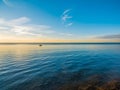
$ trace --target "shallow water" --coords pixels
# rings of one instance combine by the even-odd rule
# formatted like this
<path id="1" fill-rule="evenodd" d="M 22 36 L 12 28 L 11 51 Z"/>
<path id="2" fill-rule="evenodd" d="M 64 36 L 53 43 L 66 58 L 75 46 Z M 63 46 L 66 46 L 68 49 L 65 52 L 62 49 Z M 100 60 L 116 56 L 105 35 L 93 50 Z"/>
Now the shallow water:
<path id="1" fill-rule="evenodd" d="M 0 90 L 120 90 L 120 44 L 88 44 L 72 45 L 68 44 L 70 45 L 44 45 L 40 48 L 39 45 L 0 45 Z"/>

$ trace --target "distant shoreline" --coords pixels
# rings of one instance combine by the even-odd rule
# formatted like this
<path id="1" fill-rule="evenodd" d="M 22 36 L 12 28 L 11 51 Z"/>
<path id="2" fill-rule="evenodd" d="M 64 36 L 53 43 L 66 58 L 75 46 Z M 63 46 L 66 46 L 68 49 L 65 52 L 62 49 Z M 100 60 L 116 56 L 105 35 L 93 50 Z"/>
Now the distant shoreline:
<path id="1" fill-rule="evenodd" d="M 80 42 L 72 43 L 62 43 L 64 42 L 60 43 L 56 43 L 52 42 L 54 43 L 0 43 L 0 45 L 16 45 L 20 44 L 29 45 L 27 44 L 31 45 L 29 44 L 34 45 L 38 44 L 39 46 L 39 44 L 46 45 L 67 45 L 72 44 L 70 45 L 75 45 L 88 44 L 120 44 L 120 42 L 88 42 L 84 43 Z"/>

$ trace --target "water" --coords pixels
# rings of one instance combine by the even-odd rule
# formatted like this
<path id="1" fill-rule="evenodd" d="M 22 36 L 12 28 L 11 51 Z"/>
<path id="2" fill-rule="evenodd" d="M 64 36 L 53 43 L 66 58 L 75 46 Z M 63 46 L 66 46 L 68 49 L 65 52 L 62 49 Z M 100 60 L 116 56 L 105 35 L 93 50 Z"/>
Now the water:
<path id="1" fill-rule="evenodd" d="M 0 90 L 120 90 L 120 44 L 82 44 L 74 45 L 68 44 L 70 45 L 44 45 L 41 47 L 38 45 L 0 45 Z"/>

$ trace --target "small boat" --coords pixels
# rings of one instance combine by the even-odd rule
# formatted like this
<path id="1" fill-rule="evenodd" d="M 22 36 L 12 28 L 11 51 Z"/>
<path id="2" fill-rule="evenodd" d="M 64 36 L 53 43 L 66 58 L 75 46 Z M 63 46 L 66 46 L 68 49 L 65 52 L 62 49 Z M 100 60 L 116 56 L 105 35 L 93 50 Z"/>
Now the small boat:
<path id="1" fill-rule="evenodd" d="M 38 45 L 41 46 L 42 46 L 42 44 Z"/>

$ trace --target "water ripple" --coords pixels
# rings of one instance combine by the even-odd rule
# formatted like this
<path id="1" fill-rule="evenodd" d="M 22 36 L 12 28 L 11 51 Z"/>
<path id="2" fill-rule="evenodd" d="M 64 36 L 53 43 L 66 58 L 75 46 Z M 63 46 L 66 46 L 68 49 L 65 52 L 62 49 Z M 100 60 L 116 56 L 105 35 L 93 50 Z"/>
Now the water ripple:
<path id="1" fill-rule="evenodd" d="M 116 87 L 119 88 L 120 72 L 120 52 L 115 48 L 113 48 L 117 46 L 108 46 L 108 47 L 101 45 L 103 46 L 95 46 L 99 48 L 94 49 L 89 48 L 86 46 L 76 46 L 76 48 L 73 46 L 69 46 L 65 47 L 55 46 L 54 45 L 52 49 L 45 49 L 39 50 L 35 47 L 32 51 L 33 46 L 29 46 L 30 48 L 26 51 L 22 52 L 17 55 L 14 52 L 14 48 L 10 51 L 14 53 L 9 53 L 8 51 L 4 52 L 0 52 L 1 57 L 0 58 L 0 86 L 1 90 L 107 90 L 106 87 L 108 86 L 114 89 L 114 90 L 118 90 L 120 89 L 115 89 Z M 114 87 L 111 86 L 113 85 Z M 111 90 L 113 89 L 108 89 Z"/>

